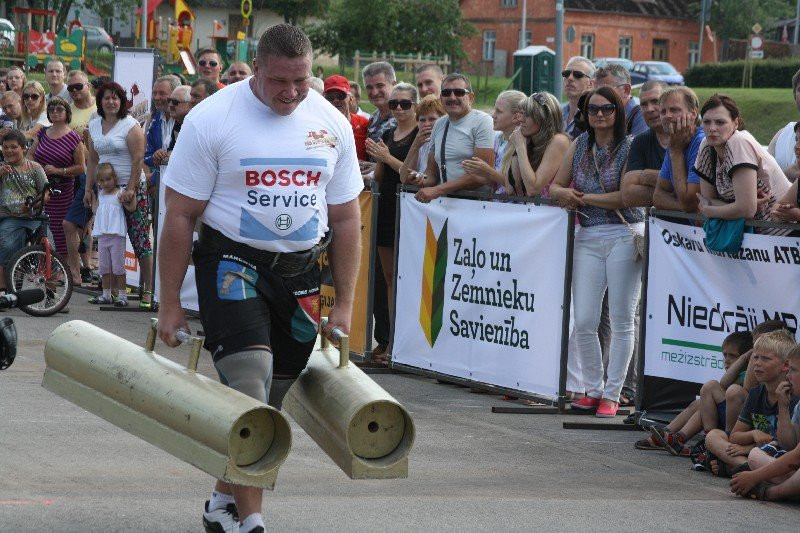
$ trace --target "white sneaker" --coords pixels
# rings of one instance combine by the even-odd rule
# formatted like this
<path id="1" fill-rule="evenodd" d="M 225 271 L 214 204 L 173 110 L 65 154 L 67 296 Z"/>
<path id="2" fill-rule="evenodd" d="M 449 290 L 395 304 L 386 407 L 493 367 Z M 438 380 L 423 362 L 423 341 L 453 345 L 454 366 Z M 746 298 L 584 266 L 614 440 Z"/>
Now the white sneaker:
<path id="1" fill-rule="evenodd" d="M 203 516 L 203 525 L 207 533 L 239 533 L 239 519 L 237 510 L 235 504 L 231 503 L 224 508 L 211 511 L 208 510 L 209 502 L 208 499 L 205 503 L 205 508 Z"/>

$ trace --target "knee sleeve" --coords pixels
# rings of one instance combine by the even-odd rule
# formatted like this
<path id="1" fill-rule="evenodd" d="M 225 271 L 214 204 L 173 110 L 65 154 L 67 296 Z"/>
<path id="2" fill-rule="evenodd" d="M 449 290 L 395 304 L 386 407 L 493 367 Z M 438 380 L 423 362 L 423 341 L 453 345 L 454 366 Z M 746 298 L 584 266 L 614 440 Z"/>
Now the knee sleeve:
<path id="1" fill-rule="evenodd" d="M 269 392 L 269 405 L 279 410 L 282 408 L 282 403 L 285 396 L 291 386 L 296 380 L 296 378 L 288 378 L 281 376 L 273 378 Z"/>
<path id="2" fill-rule="evenodd" d="M 273 359 L 271 351 L 265 348 L 257 348 L 238 351 L 227 355 L 214 362 L 217 371 L 222 383 L 246 395 L 266 403 L 270 395 L 270 387 L 272 379 L 272 363 Z"/>

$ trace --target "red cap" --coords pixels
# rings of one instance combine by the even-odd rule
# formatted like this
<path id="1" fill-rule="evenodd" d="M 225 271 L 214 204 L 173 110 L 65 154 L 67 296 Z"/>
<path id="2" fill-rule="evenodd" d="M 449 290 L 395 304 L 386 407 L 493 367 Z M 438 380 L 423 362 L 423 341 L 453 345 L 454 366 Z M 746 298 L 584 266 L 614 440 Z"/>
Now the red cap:
<path id="1" fill-rule="evenodd" d="M 350 85 L 348 80 L 344 76 L 338 75 L 332 75 L 325 79 L 324 84 L 324 89 L 323 94 L 331 90 L 338 90 L 348 94 L 350 89 Z"/>

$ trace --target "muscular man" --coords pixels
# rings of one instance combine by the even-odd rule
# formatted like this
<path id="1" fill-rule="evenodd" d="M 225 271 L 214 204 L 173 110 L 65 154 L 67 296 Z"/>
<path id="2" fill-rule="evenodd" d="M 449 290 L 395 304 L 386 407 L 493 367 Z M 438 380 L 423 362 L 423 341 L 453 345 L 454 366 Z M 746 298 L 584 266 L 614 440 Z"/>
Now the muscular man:
<path id="1" fill-rule="evenodd" d="M 360 245 L 360 215 L 357 197 L 363 188 L 350 125 L 341 113 L 308 87 L 311 72 L 312 50 L 309 39 L 298 27 L 282 24 L 270 27 L 259 40 L 253 78 L 230 87 L 188 114 L 165 175 L 167 210 L 159 250 L 161 297 L 158 334 L 165 343 L 176 347 L 175 331 L 188 328 L 179 295 L 191 251 L 194 263 L 201 320 L 206 334 L 205 347 L 211 352 L 221 381 L 248 395 L 279 408 L 286 391 L 305 366 L 315 343 L 320 303 L 318 257 L 327 245 L 337 296 L 324 332 L 328 336 L 334 326 L 349 332 Z M 202 517 L 208 531 L 263 532 L 262 490 L 218 481 Z M 199 239 L 192 253 L 192 232 L 198 217 L 202 223 Z M 221 282 L 230 271 L 245 274 L 223 287 Z"/>

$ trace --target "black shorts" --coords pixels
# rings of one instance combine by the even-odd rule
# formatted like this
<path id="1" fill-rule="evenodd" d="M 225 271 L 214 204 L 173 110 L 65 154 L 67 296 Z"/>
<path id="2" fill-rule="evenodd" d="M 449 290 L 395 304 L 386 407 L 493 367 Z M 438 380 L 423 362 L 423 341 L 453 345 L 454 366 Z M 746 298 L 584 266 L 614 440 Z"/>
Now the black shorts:
<path id="1" fill-rule="evenodd" d="M 287 278 L 276 275 L 263 263 L 257 263 L 195 243 L 193 253 L 200 314 L 205 336 L 205 346 L 216 361 L 228 354 L 257 345 L 268 345 L 273 353 L 273 372 L 275 376 L 296 376 L 304 369 L 315 344 L 320 315 L 320 274 L 318 266 L 300 275 Z"/>

